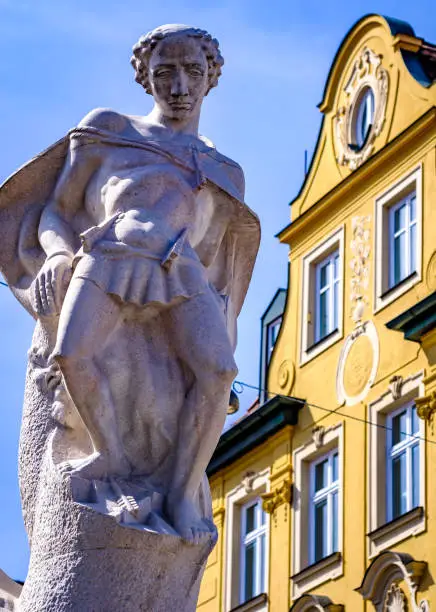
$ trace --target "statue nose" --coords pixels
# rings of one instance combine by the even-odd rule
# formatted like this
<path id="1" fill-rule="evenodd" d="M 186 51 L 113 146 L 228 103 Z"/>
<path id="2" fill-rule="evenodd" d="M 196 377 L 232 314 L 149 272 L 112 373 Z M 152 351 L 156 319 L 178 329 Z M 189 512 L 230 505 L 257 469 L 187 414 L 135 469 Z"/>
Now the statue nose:
<path id="1" fill-rule="evenodd" d="M 188 95 L 188 86 L 186 77 L 182 74 L 178 74 L 174 79 L 172 83 L 171 92 L 172 96 L 184 96 Z"/>

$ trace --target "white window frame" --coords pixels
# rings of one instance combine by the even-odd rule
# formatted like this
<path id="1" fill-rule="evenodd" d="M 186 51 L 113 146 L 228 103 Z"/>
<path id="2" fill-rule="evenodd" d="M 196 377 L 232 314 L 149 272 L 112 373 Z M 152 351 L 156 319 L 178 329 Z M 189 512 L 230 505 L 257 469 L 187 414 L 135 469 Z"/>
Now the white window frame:
<path id="1" fill-rule="evenodd" d="M 403 404 L 388 414 L 386 420 L 387 429 L 386 434 L 387 441 L 386 448 L 386 518 L 387 522 L 391 521 L 398 517 L 393 517 L 392 491 L 393 487 L 393 471 L 392 467 L 394 459 L 404 454 L 406 457 L 406 492 L 407 500 L 406 504 L 407 508 L 403 514 L 412 510 L 417 506 L 413 506 L 413 497 L 412 450 L 413 448 L 420 445 L 420 432 L 411 432 L 413 400 Z M 406 439 L 395 445 L 392 444 L 393 424 L 393 419 L 400 414 L 406 410 Z M 420 481 L 418 472 L 418 484 Z"/>
<path id="2" fill-rule="evenodd" d="M 309 563 L 312 564 L 326 557 L 335 552 L 333 542 L 333 523 L 334 519 L 333 515 L 334 511 L 333 504 L 333 495 L 337 494 L 339 499 L 339 473 L 337 480 L 333 481 L 333 459 L 334 455 L 338 455 L 338 467 L 339 465 L 339 455 L 337 447 L 311 462 L 310 467 L 310 501 L 309 524 Z M 325 500 L 327 504 L 327 523 L 325 527 L 327 535 L 327 550 L 325 555 L 321 559 L 315 560 L 315 530 L 316 532 L 315 517 L 316 505 Z M 315 493 L 315 476 L 316 466 L 327 459 L 327 476 L 328 484 L 322 489 Z M 336 526 L 338 523 L 338 517 L 336 517 Z"/>
<path id="3" fill-rule="evenodd" d="M 278 317 L 266 325 L 266 368 L 268 368 L 277 338 L 279 334 L 283 318 L 283 315 L 279 315 Z M 278 327 L 277 335 L 273 343 L 271 340 L 272 330 Z"/>
<path id="4" fill-rule="evenodd" d="M 343 337 L 344 258 L 344 226 L 341 226 L 323 241 L 319 243 L 306 255 L 302 259 L 302 312 L 300 365 L 307 363 L 329 347 Z M 337 329 L 317 342 L 315 329 L 317 317 L 315 312 L 316 308 L 315 298 L 316 294 L 317 274 L 316 275 L 317 266 L 338 250 L 339 255 L 338 280 Z"/>
<path id="5" fill-rule="evenodd" d="M 255 561 L 254 592 L 253 598 L 265 592 L 265 588 L 267 576 L 265 570 L 266 566 L 267 548 L 266 550 L 267 540 L 267 516 L 262 507 L 262 498 L 256 497 L 243 505 L 240 510 L 241 522 L 240 555 L 240 575 L 239 604 L 245 603 L 245 577 L 246 573 L 245 560 L 245 552 L 247 547 L 254 542 L 256 547 Z M 265 518 L 265 522 L 253 530 L 245 536 L 246 526 L 247 509 L 256 505 L 256 521 L 259 525 L 260 516 L 263 514 Z M 259 551 L 261 539 L 264 535 L 265 543 L 264 575 L 262 577 L 261 567 L 262 565 Z"/>
<path id="6" fill-rule="evenodd" d="M 388 390 L 368 405 L 368 442 L 368 485 L 369 489 L 368 500 L 368 518 L 367 531 L 368 557 L 373 558 L 381 552 L 389 549 L 405 539 L 423 532 L 426 528 L 425 506 L 426 494 L 426 457 L 424 440 L 426 436 L 426 421 L 419 419 L 420 450 L 419 455 L 419 507 L 393 521 L 389 521 L 389 511 L 387 507 L 389 490 L 387 456 L 387 428 L 389 424 L 389 417 L 396 414 L 398 410 L 426 393 L 423 381 L 424 373 L 420 371 L 406 378 L 401 385 L 401 394 L 395 398 L 391 389 Z M 419 508 L 425 508 L 422 513 Z M 379 467 L 384 465 L 385 469 Z"/>
<path id="7" fill-rule="evenodd" d="M 340 285 L 342 279 L 338 271 L 338 276 L 335 276 L 335 263 L 336 259 L 340 260 L 339 247 L 315 265 L 315 287 L 314 312 L 315 322 L 314 339 L 315 343 L 320 342 L 338 328 L 338 306 L 335 302 L 335 287 Z M 323 335 L 321 335 L 321 319 L 320 315 L 321 307 L 321 295 L 328 292 L 327 308 L 328 306 L 328 331 Z M 329 266 L 327 284 L 321 287 L 321 271 L 325 266 Z M 338 300 L 339 298 L 339 288 L 338 290 Z"/>
<path id="8" fill-rule="evenodd" d="M 374 90 L 369 86 L 365 86 L 362 91 L 357 102 L 357 107 L 355 111 L 355 121 L 353 127 L 353 139 L 358 151 L 363 150 L 374 122 L 375 102 L 375 97 Z M 363 126 L 363 122 L 362 118 L 365 110 L 366 110 L 366 117 L 365 126 Z M 365 137 L 362 138 L 362 132 L 365 131 Z M 362 130 L 363 127 L 366 129 Z"/>
<path id="9" fill-rule="evenodd" d="M 399 200 L 397 203 L 390 207 L 388 212 L 389 216 L 389 288 L 392 289 L 412 274 L 417 272 L 411 269 L 411 228 L 415 227 L 416 232 L 418 230 L 416 214 L 416 193 L 413 188 L 409 193 Z M 401 234 L 405 234 L 405 248 L 406 274 L 404 278 L 399 281 L 395 282 L 395 250 L 394 248 L 395 238 Z M 406 224 L 405 228 L 395 232 L 394 227 L 394 216 L 396 211 L 404 206 L 406 206 Z M 415 218 L 411 222 L 410 215 L 410 200 L 413 192 L 415 199 Z M 416 262 L 416 252 L 415 254 L 415 264 Z"/>
<path id="10" fill-rule="evenodd" d="M 229 612 L 240 604 L 242 576 L 241 569 L 241 533 L 242 520 L 241 509 L 255 499 L 270 491 L 270 467 L 254 475 L 249 493 L 242 481 L 226 495 L 226 514 L 224 556 L 225 564 L 223 603 L 224 601 L 224 612 Z M 269 573 L 270 517 L 268 513 L 266 517 L 265 568 L 265 593 L 269 591 Z M 268 604 L 264 603 L 252 609 L 258 612 L 267 612 Z"/>
<path id="11" fill-rule="evenodd" d="M 408 173 L 375 200 L 375 217 L 376 221 L 375 232 L 375 273 L 374 296 L 375 312 L 379 311 L 402 295 L 422 279 L 422 166 L 421 164 L 412 171 Z M 416 209 L 416 271 L 395 285 L 391 286 L 392 277 L 391 264 L 393 260 L 391 222 L 392 212 L 413 190 L 416 195 L 415 205 Z"/>
<path id="12" fill-rule="evenodd" d="M 314 438 L 293 452 L 293 462 L 295 478 L 295 493 L 293 497 L 292 514 L 292 577 L 291 584 L 293 601 L 325 581 L 337 578 L 343 574 L 343 524 L 344 512 L 343 508 L 344 436 L 344 423 L 340 422 L 324 430 L 321 447 Z M 333 554 L 312 565 L 311 548 L 311 521 L 306 519 L 310 516 L 311 498 L 311 468 L 314 464 L 333 451 L 338 451 L 338 482 L 337 555 Z"/>

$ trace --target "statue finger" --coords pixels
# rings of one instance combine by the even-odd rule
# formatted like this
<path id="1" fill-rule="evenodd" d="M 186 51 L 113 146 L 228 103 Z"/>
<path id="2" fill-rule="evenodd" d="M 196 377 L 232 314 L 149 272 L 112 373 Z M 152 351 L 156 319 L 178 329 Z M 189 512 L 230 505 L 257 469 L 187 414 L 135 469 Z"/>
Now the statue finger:
<path id="1" fill-rule="evenodd" d="M 61 311 L 63 296 L 62 280 L 63 274 L 56 271 L 53 275 L 51 286 L 52 286 L 54 301 L 57 314 Z"/>
<path id="2" fill-rule="evenodd" d="M 39 294 L 41 302 L 42 314 L 48 314 L 49 309 L 46 291 L 46 281 L 45 276 L 42 278 L 40 278 L 39 283 Z"/>
<path id="3" fill-rule="evenodd" d="M 37 277 L 34 283 L 32 294 L 32 304 L 34 309 L 36 313 L 41 314 L 43 313 L 43 308 L 41 300 L 40 291 L 40 282 L 38 277 Z"/>
<path id="4" fill-rule="evenodd" d="M 51 314 L 56 311 L 55 294 L 53 289 L 54 283 L 54 275 L 50 269 L 47 273 L 45 281 L 45 290 L 47 302 L 48 309 L 46 314 Z"/>

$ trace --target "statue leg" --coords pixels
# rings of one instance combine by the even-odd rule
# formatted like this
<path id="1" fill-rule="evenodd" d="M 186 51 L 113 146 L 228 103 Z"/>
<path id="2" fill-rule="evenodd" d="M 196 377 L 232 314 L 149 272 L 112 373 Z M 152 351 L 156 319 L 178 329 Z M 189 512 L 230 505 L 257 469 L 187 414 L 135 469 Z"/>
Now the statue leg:
<path id="1" fill-rule="evenodd" d="M 167 496 L 166 513 L 177 531 L 187 540 L 199 542 L 210 532 L 210 527 L 199 516 L 196 503 L 198 489 L 207 466 L 218 442 L 225 421 L 230 391 L 237 370 L 223 312 L 218 296 L 208 291 L 172 309 L 169 314 L 169 330 L 177 355 L 190 369 L 194 376 L 194 383 L 188 394 L 180 415 L 176 459 L 171 489 Z"/>
<path id="2" fill-rule="evenodd" d="M 116 327 L 120 317 L 120 306 L 91 281 L 73 277 L 68 290 L 60 316 L 56 346 L 53 355 L 61 370 L 66 387 L 89 433 L 94 449 L 93 454 L 85 459 L 73 459 L 60 465 L 60 470 L 88 478 L 102 478 L 108 475 L 127 475 L 130 471 L 130 466 L 124 454 L 118 426 L 116 412 L 106 376 L 96 364 L 95 357 L 102 348 Z"/>

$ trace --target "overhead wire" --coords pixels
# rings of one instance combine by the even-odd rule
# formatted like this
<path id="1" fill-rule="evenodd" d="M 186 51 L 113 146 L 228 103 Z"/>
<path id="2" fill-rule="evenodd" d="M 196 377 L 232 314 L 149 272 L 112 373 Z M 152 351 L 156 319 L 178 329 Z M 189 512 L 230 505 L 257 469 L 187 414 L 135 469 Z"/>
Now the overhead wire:
<path id="1" fill-rule="evenodd" d="M 239 395 L 243 392 L 243 387 L 261 392 L 265 392 L 268 396 L 281 397 L 288 399 L 292 399 L 299 402 L 304 406 L 305 405 L 315 408 L 328 413 L 337 415 L 365 424 L 383 429 L 386 431 L 392 431 L 392 428 L 381 423 L 377 423 L 352 415 L 339 412 L 339 409 L 330 409 L 299 398 L 283 394 L 272 392 L 260 387 L 237 380 L 233 384 L 233 391 Z M 436 444 L 436 441 L 418 435 L 400 431 L 399 433 L 407 437 L 409 437 L 427 442 L 431 444 Z M 324 417 L 312 423 L 312 428 L 316 426 Z M 8 287 L 7 283 L 0 281 L 0 285 Z M 236 385 L 240 385 L 242 389 L 237 389 Z"/>
<path id="2" fill-rule="evenodd" d="M 283 394 L 271 392 L 260 387 L 246 383 L 242 381 L 236 380 L 233 385 L 233 389 L 235 393 L 240 394 L 243 392 L 240 388 L 239 392 L 235 385 L 240 385 L 240 386 L 266 393 L 268 396 L 277 397 L 281 397 L 299 402 L 304 406 L 306 405 L 325 412 L 341 416 L 373 427 L 377 427 L 386 431 L 391 431 L 394 429 L 381 423 L 376 423 L 363 418 L 341 412 L 337 409 L 330 409 L 307 401 L 300 398 L 295 398 L 295 397 Z M 436 441 L 427 438 L 422 436 L 401 431 L 399 433 L 409 438 L 413 438 L 417 440 L 427 442 L 430 444 L 436 444 Z M 319 420 L 312 423 L 312 429 L 319 421 Z"/>

